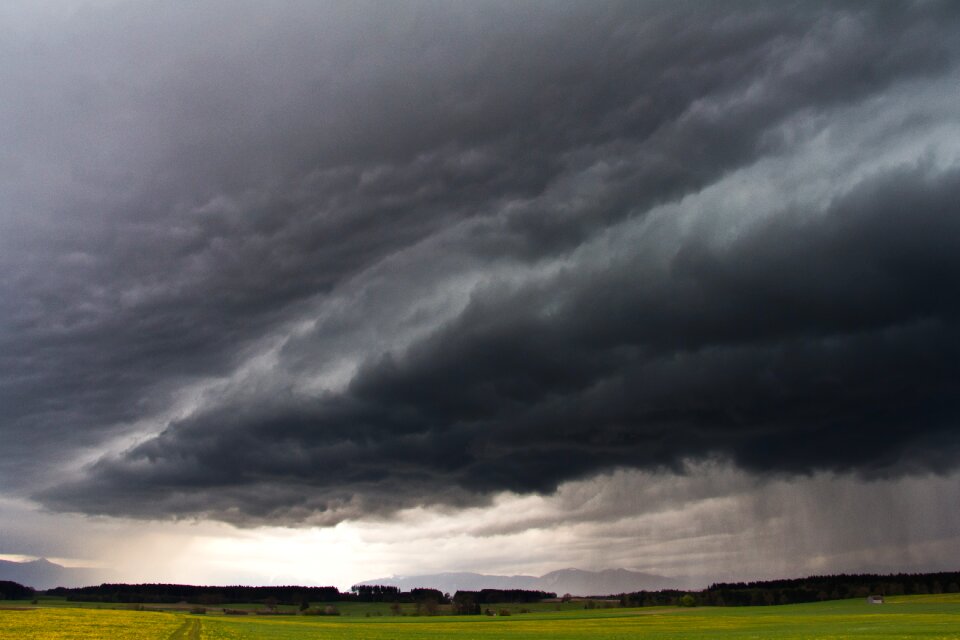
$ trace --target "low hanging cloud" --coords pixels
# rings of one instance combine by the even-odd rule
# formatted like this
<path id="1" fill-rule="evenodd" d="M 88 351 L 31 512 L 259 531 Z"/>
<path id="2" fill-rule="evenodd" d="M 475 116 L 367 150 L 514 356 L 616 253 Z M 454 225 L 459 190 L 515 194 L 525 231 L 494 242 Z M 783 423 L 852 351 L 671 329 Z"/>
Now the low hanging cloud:
<path id="1" fill-rule="evenodd" d="M 960 279 L 960 121 L 955 110 L 958 17 L 951 3 L 779 7 L 746 3 L 679 11 L 665 4 L 550 5 L 340 5 L 169 4 L 149 17 L 133 4 L 83 5 L 64 22 L 38 8 L 3 45 L 22 62 L 5 70 L 5 120 L 29 124 L 6 132 L 0 246 L 0 402 L 5 409 L 0 475 L 10 490 L 58 510 L 148 518 L 201 517 L 240 523 L 332 523 L 424 504 L 483 505 L 499 492 L 540 493 L 616 469 L 683 470 L 690 460 L 725 459 L 750 473 L 852 472 L 870 477 L 949 471 L 957 465 L 958 304 L 951 293 Z M 40 24 L 47 34 L 35 56 L 24 55 Z M 51 105 L 51 96 L 68 96 L 70 108 Z"/>
<path id="2" fill-rule="evenodd" d="M 89 479 L 67 490 L 66 496 L 95 512 L 139 512 L 142 496 L 149 496 L 147 516 L 166 503 L 171 512 L 231 518 L 231 510 L 241 503 L 240 520 L 306 517 L 330 509 L 334 519 L 425 502 L 467 503 L 498 491 L 551 492 L 562 482 L 619 467 L 681 469 L 686 459 L 722 456 L 753 472 L 857 471 L 867 475 L 950 470 L 957 462 L 955 423 L 957 380 L 956 301 L 937 286 L 938 278 L 957 280 L 960 252 L 943 238 L 960 237 L 952 207 L 960 193 L 959 173 L 930 178 L 915 170 L 906 176 L 882 176 L 844 197 L 818 216 L 773 217 L 721 247 L 691 240 L 665 264 L 649 264 L 643 252 L 597 271 L 565 268 L 541 281 L 513 288 L 491 286 L 477 293 L 455 319 L 400 352 L 367 359 L 344 389 L 310 397 L 291 393 L 279 399 L 248 393 L 172 424 L 159 436 L 91 467 Z M 900 222 L 904 206 L 915 212 L 907 228 Z"/>

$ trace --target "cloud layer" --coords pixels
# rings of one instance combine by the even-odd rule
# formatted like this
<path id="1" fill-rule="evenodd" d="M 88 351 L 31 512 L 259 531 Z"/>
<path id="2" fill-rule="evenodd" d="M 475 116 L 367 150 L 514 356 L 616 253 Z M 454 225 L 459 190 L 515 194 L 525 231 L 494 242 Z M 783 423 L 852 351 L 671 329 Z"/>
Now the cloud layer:
<path id="1" fill-rule="evenodd" d="M 0 429 L 7 443 L 0 466 L 4 485 L 53 509 L 149 518 L 200 517 L 239 523 L 330 523 L 423 505 L 482 505 L 500 491 L 550 493 L 563 483 L 625 468 L 683 470 L 690 460 L 724 459 L 751 473 L 852 472 L 870 477 L 949 471 L 958 465 L 959 332 L 955 289 L 960 279 L 960 118 L 956 109 L 958 17 L 949 2 L 779 7 L 750 3 L 675 8 L 668 4 L 538 5 L 342 5 L 168 4 L 148 12 L 134 4 L 87 4 L 65 12 L 37 8 L 8 16 L 3 116 L 0 233 Z"/>

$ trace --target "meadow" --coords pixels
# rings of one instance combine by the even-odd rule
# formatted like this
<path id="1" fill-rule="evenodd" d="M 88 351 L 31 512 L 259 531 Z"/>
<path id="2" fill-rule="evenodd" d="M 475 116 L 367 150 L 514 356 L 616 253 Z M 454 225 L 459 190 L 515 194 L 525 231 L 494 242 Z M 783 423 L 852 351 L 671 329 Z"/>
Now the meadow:
<path id="1" fill-rule="evenodd" d="M 658 640 L 688 640 L 704 638 L 747 639 L 769 638 L 802 639 L 901 638 L 960 639 L 960 595 L 945 595 L 891 597 L 884 605 L 868 605 L 861 599 L 808 604 L 761 607 L 631 608 L 553 611 L 545 610 L 510 616 L 366 616 L 371 610 L 333 617 L 317 616 L 252 616 L 196 615 L 175 611 L 142 611 L 70 606 L 66 602 L 12 609 L 13 603 L 0 604 L 0 638 L 35 640 L 90 640 L 94 639 L 139 640 L 302 640 L 315 638 L 373 640 L 437 640 L 449 638 L 460 640 L 526 639 L 541 638 L 619 640 L 635 638 Z"/>

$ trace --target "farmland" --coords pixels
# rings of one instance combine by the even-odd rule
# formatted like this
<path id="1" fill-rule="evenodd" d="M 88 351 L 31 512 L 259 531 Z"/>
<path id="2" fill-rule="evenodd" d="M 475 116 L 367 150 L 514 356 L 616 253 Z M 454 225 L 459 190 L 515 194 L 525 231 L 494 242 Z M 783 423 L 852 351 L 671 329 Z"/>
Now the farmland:
<path id="1" fill-rule="evenodd" d="M 861 599 L 808 604 L 763 607 L 633 608 L 551 611 L 541 611 L 509 616 L 378 616 L 379 611 L 358 609 L 337 617 L 315 616 L 227 616 L 215 614 L 197 615 L 176 611 L 146 611 L 77 607 L 72 603 L 16 608 L 0 609 L 0 637 L 30 640 L 91 640 L 95 638 L 153 640 L 297 640 L 311 638 L 381 640 L 393 639 L 430 640 L 453 638 L 467 640 L 548 638 L 618 640 L 624 638 L 648 638 L 654 640 L 683 640 L 703 637 L 736 639 L 759 638 L 899 638 L 960 639 L 960 595 L 944 595 L 891 597 L 885 605 L 868 605 Z"/>

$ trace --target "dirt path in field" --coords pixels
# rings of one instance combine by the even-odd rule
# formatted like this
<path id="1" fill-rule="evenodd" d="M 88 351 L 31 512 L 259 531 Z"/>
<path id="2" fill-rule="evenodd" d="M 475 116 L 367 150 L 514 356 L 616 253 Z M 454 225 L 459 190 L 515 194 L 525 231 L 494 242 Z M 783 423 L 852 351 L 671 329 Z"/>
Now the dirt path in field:
<path id="1" fill-rule="evenodd" d="M 168 640 L 200 640 L 201 624 L 200 620 L 194 619 L 188 619 L 169 636 Z"/>

